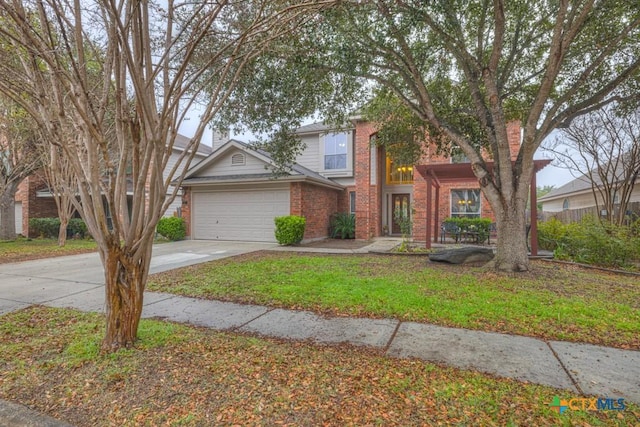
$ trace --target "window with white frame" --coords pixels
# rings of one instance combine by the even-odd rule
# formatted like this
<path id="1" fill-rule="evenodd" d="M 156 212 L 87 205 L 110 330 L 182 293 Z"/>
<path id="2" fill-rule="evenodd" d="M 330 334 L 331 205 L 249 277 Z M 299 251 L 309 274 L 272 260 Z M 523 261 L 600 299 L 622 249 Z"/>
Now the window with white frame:
<path id="1" fill-rule="evenodd" d="M 346 133 L 331 133 L 324 135 L 324 170 L 330 170 L 347 169 L 347 149 L 348 145 L 347 142 L 348 138 Z"/>
<path id="2" fill-rule="evenodd" d="M 454 190 L 451 190 L 451 217 L 460 217 L 479 218 L 481 213 L 480 196 L 480 189 L 458 189 Z"/>

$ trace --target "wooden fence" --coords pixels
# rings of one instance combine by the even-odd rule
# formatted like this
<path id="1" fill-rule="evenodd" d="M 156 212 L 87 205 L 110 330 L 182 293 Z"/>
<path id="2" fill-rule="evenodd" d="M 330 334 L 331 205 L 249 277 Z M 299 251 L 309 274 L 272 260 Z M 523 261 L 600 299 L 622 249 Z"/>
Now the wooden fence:
<path id="1" fill-rule="evenodd" d="M 553 218 L 555 218 L 564 223 L 579 222 L 584 216 L 589 215 L 596 217 L 600 215 L 596 207 L 592 207 L 577 209 L 572 209 L 559 212 L 542 212 L 540 216 L 543 221 L 547 221 Z M 627 210 L 628 214 L 627 217 L 629 222 L 633 221 L 640 218 L 640 202 L 632 202 L 628 204 Z"/>

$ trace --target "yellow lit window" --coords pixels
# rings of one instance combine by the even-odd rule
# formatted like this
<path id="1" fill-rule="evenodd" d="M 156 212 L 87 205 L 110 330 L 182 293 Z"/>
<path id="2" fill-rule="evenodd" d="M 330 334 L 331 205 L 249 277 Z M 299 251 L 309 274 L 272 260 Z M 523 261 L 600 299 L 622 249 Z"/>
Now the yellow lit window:
<path id="1" fill-rule="evenodd" d="M 386 184 L 413 184 L 413 167 L 411 166 L 395 164 L 390 158 L 386 158 Z"/>

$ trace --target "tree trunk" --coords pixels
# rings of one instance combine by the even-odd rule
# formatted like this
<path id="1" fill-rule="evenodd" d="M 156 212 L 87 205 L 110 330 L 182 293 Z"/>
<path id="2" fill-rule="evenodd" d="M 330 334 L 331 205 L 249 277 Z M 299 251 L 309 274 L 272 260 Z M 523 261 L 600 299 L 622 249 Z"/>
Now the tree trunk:
<path id="1" fill-rule="evenodd" d="M 63 217 L 59 215 L 60 219 L 60 223 L 58 239 L 58 244 L 60 247 L 64 247 L 66 243 L 67 234 L 67 230 L 69 221 L 68 218 L 63 218 Z"/>
<path id="2" fill-rule="evenodd" d="M 526 224 L 524 211 L 518 212 L 515 210 L 507 210 L 503 208 L 494 209 L 496 216 L 496 224 L 498 236 L 496 250 L 496 256 L 489 266 L 502 271 L 529 271 L 529 266 L 528 251 L 526 237 Z"/>
<path id="3" fill-rule="evenodd" d="M 148 256 L 144 256 L 137 262 L 131 262 L 132 257 L 125 249 L 114 245 L 103 255 L 105 270 L 106 316 L 106 332 L 101 347 L 103 352 L 112 352 L 122 348 L 127 348 L 133 346 L 137 338 L 137 331 L 143 307 L 143 294 L 150 264 L 151 252 L 149 247 Z"/>
<path id="4" fill-rule="evenodd" d="M 17 190 L 17 184 L 10 183 L 4 188 L 4 192 L 0 193 L 0 240 L 16 240 L 15 217 L 15 194 Z"/>

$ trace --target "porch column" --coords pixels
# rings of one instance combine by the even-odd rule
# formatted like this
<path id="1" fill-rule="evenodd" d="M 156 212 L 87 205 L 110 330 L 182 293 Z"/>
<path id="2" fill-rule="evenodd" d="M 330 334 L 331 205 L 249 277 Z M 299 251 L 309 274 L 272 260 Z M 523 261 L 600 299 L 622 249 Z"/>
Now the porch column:
<path id="1" fill-rule="evenodd" d="M 431 238 L 432 238 L 431 234 L 432 204 L 432 180 L 431 176 L 427 175 L 426 178 L 427 190 L 426 199 L 427 197 L 426 216 L 426 249 L 431 249 Z"/>
<path id="2" fill-rule="evenodd" d="M 435 201 L 434 205 L 435 209 L 434 216 L 434 237 L 433 242 L 437 244 L 438 240 L 440 227 L 439 215 L 440 195 L 440 185 L 436 183 L 435 192 Z"/>
<path id="3" fill-rule="evenodd" d="M 531 254 L 533 256 L 538 256 L 537 227 L 537 187 L 536 178 L 537 172 L 535 166 L 534 169 L 531 180 L 530 191 L 530 195 L 531 215 L 530 222 Z"/>

